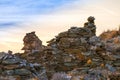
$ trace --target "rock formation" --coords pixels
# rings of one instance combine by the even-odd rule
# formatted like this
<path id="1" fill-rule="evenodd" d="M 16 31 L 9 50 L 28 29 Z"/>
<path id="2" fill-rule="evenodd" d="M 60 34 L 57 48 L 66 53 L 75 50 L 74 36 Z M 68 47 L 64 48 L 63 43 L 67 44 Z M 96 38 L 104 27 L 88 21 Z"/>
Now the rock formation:
<path id="1" fill-rule="evenodd" d="M 91 16 L 89 18 L 88 16 L 88 20 L 87 18 L 88 22 L 84 23 L 84 27 L 87 28 L 91 31 L 93 36 L 97 35 L 96 34 L 96 27 L 94 23 L 95 18 Z"/>
<path id="2" fill-rule="evenodd" d="M 52 80 L 60 79 L 70 80 L 70 79 L 66 78 L 71 75 L 71 80 L 95 80 L 93 79 L 100 80 L 108 80 L 106 79 L 115 80 L 120 80 L 120 34 L 120 30 L 112 31 L 108 31 L 103 33 L 99 36 L 96 36 L 96 27 L 94 23 L 95 18 L 91 16 L 87 19 L 89 20 L 84 25 L 84 27 L 71 27 L 71 28 L 64 32 L 59 33 L 56 37 L 47 42 L 48 44 L 45 48 L 42 44 L 42 42 L 35 34 L 35 32 L 27 33 L 23 40 L 24 41 L 24 45 L 23 50 L 25 50 L 25 53 L 21 54 L 19 54 L 20 59 L 13 56 L 3 59 L 3 56 L 5 56 L 5 54 L 1 54 L 0 59 L 1 63 L 0 65 L 2 70 L 2 74 L 7 70 L 12 70 L 12 72 L 16 73 L 16 69 L 18 73 L 22 68 L 23 72 L 27 72 L 28 70 L 28 73 L 24 73 L 31 75 L 31 73 L 34 73 L 34 71 L 30 71 L 35 69 L 32 68 L 27 64 L 31 64 L 35 67 L 34 63 L 40 64 L 45 67 L 46 73 L 49 80 L 50 80 L 52 76 Z M 21 68 L 19 65 L 22 65 L 19 63 L 25 63 L 26 66 Z M 40 74 L 42 72 L 38 72 L 38 71 L 43 69 L 39 69 L 37 68 L 35 72 Z M 35 52 L 34 54 L 25 54 L 28 53 L 32 53 Z M 60 73 L 58 72 L 64 72 L 64 74 Z M 26 62 L 22 61 L 26 59 Z M 11 53 L 10 50 L 9 53 Z"/>
<path id="3" fill-rule="evenodd" d="M 84 77 L 85 78 L 90 78 L 88 77 L 92 74 L 96 74 L 96 76 L 100 76 L 95 72 L 97 71 L 101 73 L 102 76 L 104 72 L 104 71 L 109 72 L 113 71 L 114 72 L 116 71 L 114 67 L 117 67 L 118 71 L 120 64 L 118 63 L 120 59 L 120 58 L 118 54 L 113 54 L 113 53 L 116 48 L 112 48 L 115 46 L 110 46 L 114 44 L 117 48 L 117 50 L 119 50 L 119 46 L 114 43 L 110 44 L 109 41 L 107 41 L 103 40 L 103 38 L 96 36 L 96 27 L 94 23 L 95 18 L 90 16 L 88 19 L 88 23 L 87 21 L 84 25 L 84 27 L 72 27 L 66 31 L 64 32 L 59 33 L 56 37 L 47 42 L 48 44 L 48 46 L 41 52 L 34 54 L 27 55 L 27 58 L 25 57 L 28 61 L 33 62 L 38 62 L 42 64 L 46 67 L 48 77 L 52 75 L 53 73 L 58 72 L 69 72 L 73 75 L 76 75 L 74 74 L 74 73 L 83 75 L 81 74 L 83 73 L 84 75 L 87 74 L 89 75 Z M 107 74 L 107 78 L 110 75 L 112 74 Z M 33 60 L 36 58 L 37 56 L 37 60 Z M 105 69 L 109 67 L 109 69 L 107 70 Z M 96 68 L 101 68 L 101 70 L 99 69 Z M 75 70 L 75 72 L 73 73 L 72 72 Z M 91 70 L 92 68 L 92 72 Z M 89 74 L 88 73 L 89 71 Z M 96 78 L 97 80 L 97 77 Z"/>
<path id="4" fill-rule="evenodd" d="M 27 33 L 23 40 L 24 44 L 24 47 L 21 49 L 25 51 L 25 53 L 32 53 L 42 51 L 43 45 L 42 46 L 42 41 L 36 36 L 35 32 L 30 32 L 32 33 Z"/>
<path id="5" fill-rule="evenodd" d="M 19 57 L 9 53 L 0 53 L 1 58 L 0 59 L 0 80 L 7 80 L 5 79 L 10 80 L 30 80 L 28 79 L 34 78 L 34 79 L 36 78 L 40 80 L 40 79 L 45 80 L 47 80 L 46 71 L 44 67 L 37 63 L 29 63 L 25 60 L 24 59 L 20 59 Z M 11 75 L 12 77 L 12 78 L 10 77 Z"/>

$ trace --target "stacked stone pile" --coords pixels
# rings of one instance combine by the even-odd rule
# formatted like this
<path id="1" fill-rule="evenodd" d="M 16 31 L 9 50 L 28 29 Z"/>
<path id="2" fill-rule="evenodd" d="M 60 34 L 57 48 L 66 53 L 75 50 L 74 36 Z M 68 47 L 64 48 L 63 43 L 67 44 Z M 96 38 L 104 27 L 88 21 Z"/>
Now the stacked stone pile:
<path id="1" fill-rule="evenodd" d="M 16 79 L 19 80 L 27 80 L 31 78 L 38 78 L 38 80 L 42 79 L 43 80 L 47 80 L 46 72 L 44 68 L 44 66 L 43 68 L 40 64 L 34 63 L 35 64 L 29 63 L 25 60 L 21 59 L 18 57 L 12 54 L 8 53 L 0 53 L 0 57 L 1 55 L 0 60 L 0 80 L 4 80 L 7 76 L 8 78 L 8 79 L 8 80 L 12 80 L 13 79 L 9 79 L 9 77 L 11 76 Z"/>
<path id="2" fill-rule="evenodd" d="M 64 32 L 59 33 L 56 37 L 49 41 L 47 47 L 43 46 L 40 40 L 35 34 L 35 32 L 28 33 L 25 37 L 23 41 L 24 41 L 24 46 L 23 50 L 25 50 L 25 54 L 21 54 L 18 56 L 26 60 L 30 63 L 38 63 L 45 67 L 47 72 L 47 76 L 50 78 L 54 73 L 59 72 L 64 72 L 69 73 L 74 72 L 73 76 L 76 76 L 76 74 L 80 76 L 82 76 L 83 75 L 85 80 L 89 80 L 88 78 L 92 77 L 91 78 L 91 80 L 96 76 L 96 79 L 101 80 L 105 80 L 109 77 L 114 78 L 110 76 L 114 74 L 118 77 L 120 74 L 120 52 L 119 54 L 120 48 L 120 38 L 119 31 L 113 31 L 105 32 L 99 36 L 96 36 L 96 27 L 94 22 L 95 18 L 90 16 L 88 19 L 88 23 L 87 21 L 84 25 L 84 27 L 72 27 L 66 31 Z M 104 75 L 104 72 L 108 72 L 109 74 L 108 73 L 105 77 Z M 108 33 L 110 35 L 107 37 Z M 97 78 L 101 77 L 100 78 L 100 79 Z"/>
<path id="3" fill-rule="evenodd" d="M 42 45 L 42 41 L 37 37 L 39 36 L 36 36 L 35 32 L 30 32 L 32 33 L 27 33 L 23 40 L 24 42 L 24 47 L 21 49 L 25 51 L 25 53 L 31 53 L 38 52 L 42 51 L 42 50 L 44 46 Z"/>

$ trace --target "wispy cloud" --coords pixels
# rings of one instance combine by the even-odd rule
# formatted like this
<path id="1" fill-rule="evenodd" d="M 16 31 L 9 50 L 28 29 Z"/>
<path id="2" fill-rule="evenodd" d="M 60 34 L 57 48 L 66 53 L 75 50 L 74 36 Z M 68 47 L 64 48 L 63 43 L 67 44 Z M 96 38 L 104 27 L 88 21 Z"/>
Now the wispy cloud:
<path id="1" fill-rule="evenodd" d="M 17 26 L 17 22 L 8 22 L 4 23 L 0 23 L 0 27 L 4 27 L 3 28 L 5 27 L 16 26 Z"/>
<path id="2" fill-rule="evenodd" d="M 25 21 L 25 20 L 30 20 L 32 16 L 33 17 L 34 15 L 43 14 L 44 14 L 48 12 L 52 11 L 56 8 L 64 4 L 71 2 L 73 0 L 14 0 L 16 1 L 10 0 L 0 0 L 0 19 L 8 19 L 6 18 L 11 19 L 9 18 L 14 19 L 20 20 L 18 19 Z M 28 18 L 29 16 L 29 19 Z"/>

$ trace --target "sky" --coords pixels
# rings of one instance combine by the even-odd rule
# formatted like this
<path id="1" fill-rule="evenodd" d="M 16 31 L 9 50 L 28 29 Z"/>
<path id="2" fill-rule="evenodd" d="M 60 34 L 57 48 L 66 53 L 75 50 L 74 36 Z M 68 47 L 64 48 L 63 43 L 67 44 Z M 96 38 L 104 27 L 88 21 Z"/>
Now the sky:
<path id="1" fill-rule="evenodd" d="M 87 17 L 92 16 L 93 16 L 96 18 L 95 23 L 97 27 L 97 35 L 101 34 L 102 32 L 107 30 L 110 29 L 118 29 L 118 28 L 120 24 L 120 0 L 0 0 L 0 52 L 2 51 L 6 51 L 11 50 L 14 52 L 21 52 L 21 48 L 23 47 L 23 39 L 26 33 L 28 33 L 32 31 L 36 31 L 36 35 L 42 40 L 44 45 L 46 45 L 46 41 L 48 41 L 53 38 L 59 33 L 65 31 L 71 27 L 72 26 L 84 27 L 83 26 L 83 24 L 87 21 Z"/>

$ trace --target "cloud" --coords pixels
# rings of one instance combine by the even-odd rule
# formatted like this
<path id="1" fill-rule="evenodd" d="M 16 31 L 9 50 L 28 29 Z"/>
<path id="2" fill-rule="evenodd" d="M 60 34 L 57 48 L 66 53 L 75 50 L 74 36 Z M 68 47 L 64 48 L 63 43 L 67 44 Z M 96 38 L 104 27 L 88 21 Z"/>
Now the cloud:
<path id="1" fill-rule="evenodd" d="M 14 19 L 12 18 L 16 19 L 17 17 L 17 21 L 19 18 L 21 21 L 21 18 L 24 22 L 26 19 L 26 21 L 32 19 L 30 18 L 35 16 L 33 15 L 44 14 L 48 12 L 52 11 L 56 8 L 62 5 L 70 2 L 71 1 L 73 0 L 58 0 L 60 1 L 56 0 L 14 0 L 16 1 L 10 0 L 1 0 L 0 3 L 0 18 L 2 19 L 6 18 L 7 19 L 11 19 L 9 18 Z M 28 18 L 29 16 L 29 19 Z"/>
<path id="2" fill-rule="evenodd" d="M 17 26 L 17 22 L 7 22 L 5 23 L 0 23 L 0 27 L 6 27 L 9 26 L 7 27 L 13 26 Z"/>
<path id="3" fill-rule="evenodd" d="M 7 28 L 10 26 L 11 28 L 11 26 L 16 27 L 14 26 L 18 27 L 14 24 L 23 24 L 28 22 L 33 21 L 33 19 L 36 15 L 47 14 L 51 13 L 52 10 L 54 13 L 55 9 L 56 9 L 61 6 L 61 5 L 70 3 L 71 2 L 75 2 L 71 0 L 59 0 L 61 1 L 53 0 L 14 0 L 16 1 L 10 0 L 0 0 L 0 25 Z"/>

